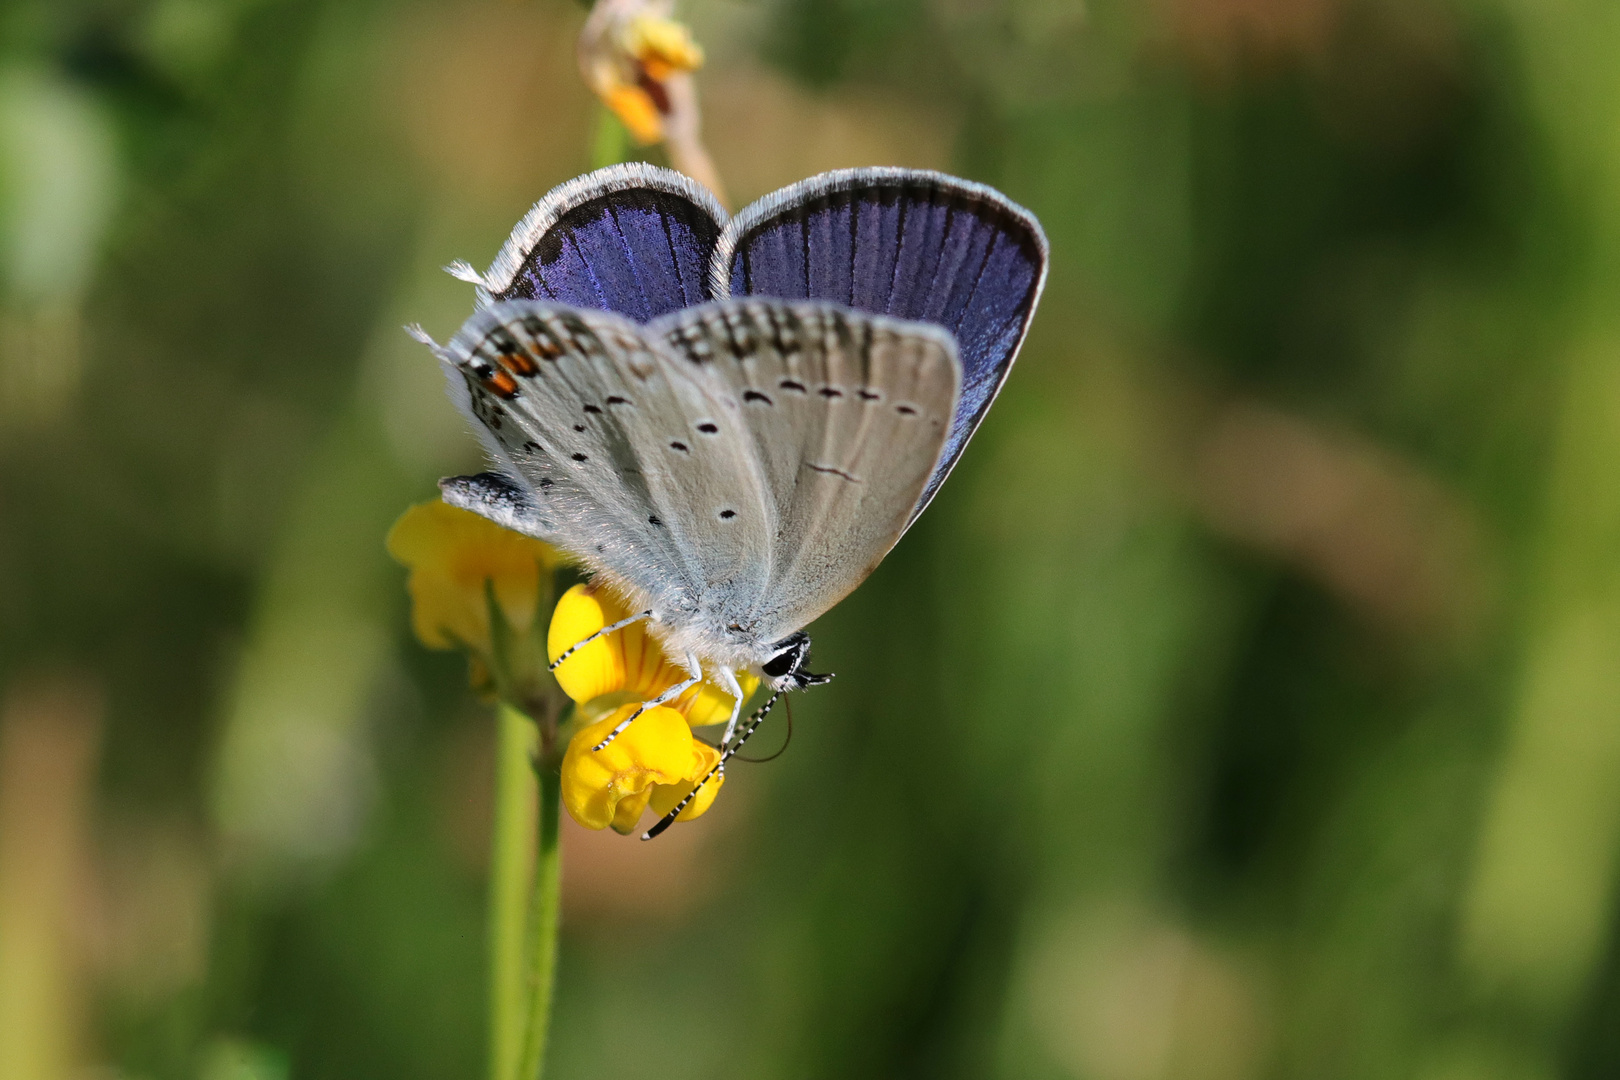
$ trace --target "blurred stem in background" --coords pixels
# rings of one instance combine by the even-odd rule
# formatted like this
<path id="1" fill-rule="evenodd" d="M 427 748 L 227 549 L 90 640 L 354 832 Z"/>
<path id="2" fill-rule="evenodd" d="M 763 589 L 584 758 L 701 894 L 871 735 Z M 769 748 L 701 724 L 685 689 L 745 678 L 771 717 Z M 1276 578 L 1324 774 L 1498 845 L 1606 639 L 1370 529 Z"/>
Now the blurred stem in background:
<path id="1" fill-rule="evenodd" d="M 598 109 L 597 123 L 592 142 L 590 164 L 593 170 L 627 161 L 632 151 L 628 130 L 611 108 L 604 105 Z"/>
<path id="2" fill-rule="evenodd" d="M 1537 551 L 1530 569 L 1524 660 L 1501 763 L 1491 784 L 1462 926 L 1462 950 L 1491 1016 L 1505 1016 L 1540 1033 L 1547 1070 L 1555 1069 L 1580 1002 L 1592 985 L 1613 933 L 1620 835 L 1620 561 L 1620 317 L 1620 144 L 1613 121 L 1620 111 L 1620 10 L 1607 2 L 1508 5 L 1522 32 L 1533 99 L 1589 226 L 1582 274 L 1567 303 L 1571 330 Z M 1496 1022 L 1487 1022 L 1488 1039 L 1498 1039 Z"/>
<path id="3" fill-rule="evenodd" d="M 85 1068 L 83 1031 L 86 1002 L 80 977 L 85 930 L 75 922 L 77 891 L 89 862 L 93 791 L 105 712 L 99 689 L 85 677 L 37 676 L 13 684 L 0 702 L 0 1075 L 9 1080 L 60 1080 Z"/>
<path id="4" fill-rule="evenodd" d="M 26 428 L 59 421 L 77 396 L 84 366 L 82 309 L 108 228 L 114 223 L 121 178 L 115 126 L 105 104 L 83 87 L 44 66 L 8 59 L 0 63 L 0 427 Z"/>

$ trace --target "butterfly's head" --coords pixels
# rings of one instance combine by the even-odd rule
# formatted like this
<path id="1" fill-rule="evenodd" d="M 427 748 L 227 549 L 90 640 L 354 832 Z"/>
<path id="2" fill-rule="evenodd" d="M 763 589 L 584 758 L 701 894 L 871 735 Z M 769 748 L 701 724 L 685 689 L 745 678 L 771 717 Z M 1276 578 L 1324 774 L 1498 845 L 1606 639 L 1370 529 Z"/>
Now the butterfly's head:
<path id="1" fill-rule="evenodd" d="M 809 635 L 803 631 L 797 631 L 770 647 L 772 656 L 760 665 L 760 671 L 775 691 L 799 690 L 809 686 L 824 684 L 832 678 L 832 674 L 814 674 L 803 670 L 803 665 L 808 661 L 811 644 Z"/>

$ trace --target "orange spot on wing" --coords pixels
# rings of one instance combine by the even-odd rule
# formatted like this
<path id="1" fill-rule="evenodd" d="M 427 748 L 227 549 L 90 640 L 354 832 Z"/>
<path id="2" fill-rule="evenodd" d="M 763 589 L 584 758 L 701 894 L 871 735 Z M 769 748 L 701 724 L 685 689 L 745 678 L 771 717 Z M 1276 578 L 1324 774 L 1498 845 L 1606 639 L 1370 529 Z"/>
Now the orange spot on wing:
<path id="1" fill-rule="evenodd" d="M 538 373 L 539 368 L 534 359 L 525 353 L 513 353 L 500 356 L 500 362 L 515 374 L 521 376 L 532 376 Z"/>
<path id="2" fill-rule="evenodd" d="M 516 397 L 518 388 L 515 380 L 511 374 L 501 369 L 496 369 L 493 374 L 481 381 L 492 392 L 505 399 L 510 399 Z"/>

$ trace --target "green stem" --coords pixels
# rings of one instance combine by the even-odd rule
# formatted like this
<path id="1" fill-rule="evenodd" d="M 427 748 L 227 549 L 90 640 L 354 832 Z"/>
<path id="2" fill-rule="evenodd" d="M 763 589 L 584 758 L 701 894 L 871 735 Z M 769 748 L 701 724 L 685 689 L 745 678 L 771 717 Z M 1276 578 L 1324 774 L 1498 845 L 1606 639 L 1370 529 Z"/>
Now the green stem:
<path id="1" fill-rule="evenodd" d="M 539 1080 L 542 1074 L 550 1024 L 557 952 L 560 887 L 560 755 L 551 748 L 537 764 L 540 791 L 538 849 L 534 877 L 533 905 L 530 920 L 532 934 L 529 976 L 529 1016 L 519 1080 Z"/>
<path id="2" fill-rule="evenodd" d="M 528 1001 L 524 964 L 527 923 L 527 896 L 532 864 L 535 782 L 531 763 L 535 745 L 535 725 L 520 711 L 503 701 L 496 709 L 497 751 L 489 918 L 490 1080 L 517 1080 Z"/>
<path id="3" fill-rule="evenodd" d="M 605 106 L 599 106 L 597 128 L 593 136 L 590 158 L 592 170 L 624 162 L 630 158 L 632 150 L 629 133 L 617 116 Z"/>

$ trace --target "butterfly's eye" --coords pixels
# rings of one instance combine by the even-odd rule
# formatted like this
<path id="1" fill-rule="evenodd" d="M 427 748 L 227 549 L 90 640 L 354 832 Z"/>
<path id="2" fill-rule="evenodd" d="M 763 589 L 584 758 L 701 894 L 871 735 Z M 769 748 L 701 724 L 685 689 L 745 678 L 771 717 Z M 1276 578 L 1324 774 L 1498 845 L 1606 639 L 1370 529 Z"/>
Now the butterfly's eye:
<path id="1" fill-rule="evenodd" d="M 761 666 L 761 671 L 767 676 L 773 678 L 781 678 L 796 672 L 805 660 L 809 647 L 809 637 L 801 631 L 792 635 L 778 643 L 778 651 Z"/>

